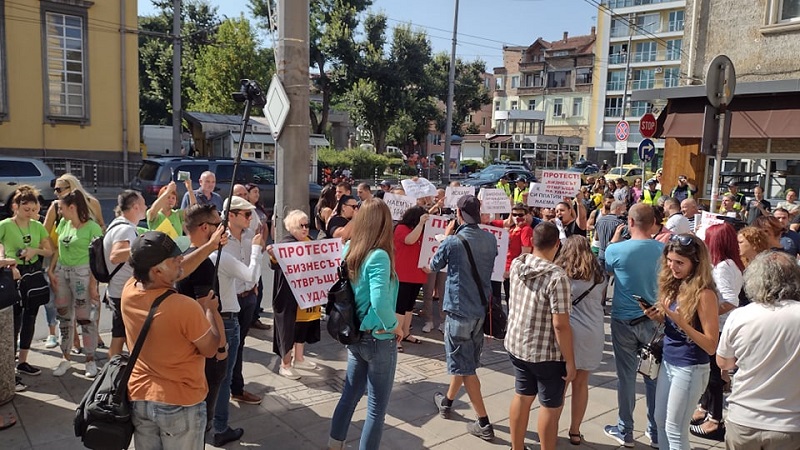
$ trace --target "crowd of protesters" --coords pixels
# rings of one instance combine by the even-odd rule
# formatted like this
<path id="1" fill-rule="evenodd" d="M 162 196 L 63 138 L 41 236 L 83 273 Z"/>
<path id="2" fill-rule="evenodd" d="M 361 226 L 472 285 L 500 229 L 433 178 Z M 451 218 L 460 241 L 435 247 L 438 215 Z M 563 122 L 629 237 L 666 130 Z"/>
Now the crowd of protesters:
<path id="1" fill-rule="evenodd" d="M 800 449 L 800 400 L 790 382 L 800 363 L 800 233 L 800 208 L 793 190 L 774 209 L 757 186 L 751 200 L 732 182 L 710 226 L 701 219 L 697 188 L 683 175 L 669 194 L 661 191 L 661 172 L 652 180 L 598 180 L 555 205 L 530 208 L 527 181 L 501 179 L 497 186 L 509 198 L 509 215 L 484 214 L 479 196 L 463 195 L 449 211 L 444 188 L 419 199 L 396 220 L 382 199 L 386 193 L 405 194 L 402 188 L 384 180 L 374 194 L 367 182 L 353 187 L 344 174 L 324 189 L 313 212 L 289 211 L 282 221 L 288 233 L 279 243 L 308 241 L 312 227 L 318 229 L 317 239 L 338 238 L 344 242 L 343 260 L 352 285 L 363 337 L 349 346 L 343 393 L 331 420 L 328 448 L 343 449 L 355 409 L 365 393 L 369 399 L 358 448 L 379 449 L 399 354 L 423 341 L 412 333 L 412 319 L 421 297 L 422 333 L 442 332 L 449 385 L 432 398 L 439 415 L 449 420 L 462 385 L 477 418 L 466 425 L 469 433 L 490 442 L 495 436 L 478 378 L 488 304 L 507 304 L 508 328 L 504 342 L 515 376 L 515 394 L 508 408 L 512 450 L 524 450 L 532 403 L 539 397 L 537 428 L 541 449 L 556 449 L 559 421 L 568 390 L 572 396 L 567 440 L 575 445 L 583 444 L 582 424 L 590 396 L 589 378 L 602 362 L 606 309 L 610 310 L 610 327 L 617 379 L 618 422 L 604 427 L 605 434 L 621 446 L 634 447 L 634 411 L 641 351 L 664 339 L 659 371 L 643 374 L 647 412 L 645 435 L 654 449 L 689 449 L 689 435 L 725 441 L 728 449 Z M 148 339 L 171 345 L 145 347 L 129 383 L 137 447 L 202 448 L 206 433 L 216 447 L 240 439 L 245 431 L 228 425 L 228 402 L 259 404 L 263 398 L 245 389 L 241 358 L 250 328 L 269 328 L 258 320 L 263 298 L 262 263 L 274 270 L 274 290 L 266 300 L 271 304 L 273 350 L 279 357 L 278 374 L 293 381 L 318 368 L 305 354 L 305 345 L 320 341 L 321 307 L 301 308 L 269 242 L 272 235 L 272 215 L 260 204 L 256 185 L 235 185 L 230 203 L 214 192 L 215 174 L 204 172 L 195 191 L 190 181 L 179 209 L 175 182 L 166 185 L 149 209 L 139 193 L 125 190 L 118 196 L 117 217 L 106 226 L 97 202 L 71 174 L 58 178 L 55 188 L 58 198 L 40 224 L 37 191 L 22 185 L 13 199 L 13 217 L 0 222 L 0 264 L 20 276 L 32 270 L 46 270 L 53 295 L 46 309 L 50 330 L 46 348 L 60 347 L 62 359 L 52 375 L 68 374 L 77 355 L 83 355 L 85 377 L 96 377 L 100 289 L 89 268 L 89 242 L 103 235 L 107 266 L 116 270 L 102 300 L 112 309 L 111 356 L 132 347 L 153 301 L 165 297 Z M 19 337 L 17 390 L 27 388 L 21 376 L 38 376 L 42 371 L 27 362 L 38 307 L 23 300 L 14 307 L 15 332 Z M 452 217 L 429 263 L 418 266 L 425 228 L 431 215 Z M 497 239 L 480 225 L 504 228 L 510 237 L 507 254 L 497 255 Z M 504 261 L 503 281 L 491 280 L 496 256 Z M 166 413 L 188 425 L 178 434 Z M 182 235 L 191 244 L 185 252 L 175 243 Z M 228 209 L 228 229 L 223 234 L 221 212 Z"/>

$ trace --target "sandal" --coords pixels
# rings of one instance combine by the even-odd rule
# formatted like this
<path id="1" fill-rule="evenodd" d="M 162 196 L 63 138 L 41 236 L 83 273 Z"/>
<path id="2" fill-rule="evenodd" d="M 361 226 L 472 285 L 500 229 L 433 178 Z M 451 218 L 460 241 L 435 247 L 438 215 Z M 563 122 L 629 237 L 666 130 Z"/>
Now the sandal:
<path id="1" fill-rule="evenodd" d="M 400 353 L 404 353 L 404 349 L 403 346 L 398 344 L 397 347 L 397 351 Z"/>
<path id="2" fill-rule="evenodd" d="M 570 444 L 575 445 L 581 445 L 583 441 L 583 435 L 580 433 L 568 433 L 569 439 Z"/>
<path id="3" fill-rule="evenodd" d="M 18 422 L 16 418 L 11 412 L 6 414 L 0 415 L 0 430 L 4 430 L 13 426 Z"/>
<path id="4" fill-rule="evenodd" d="M 412 343 L 416 344 L 420 344 L 422 342 L 420 339 L 410 335 L 403 338 L 403 341 Z"/>
<path id="5" fill-rule="evenodd" d="M 699 425 L 705 422 L 708 416 L 708 412 L 698 409 L 696 409 L 690 421 L 690 425 Z M 698 417 L 696 413 L 702 413 L 702 417 Z"/>

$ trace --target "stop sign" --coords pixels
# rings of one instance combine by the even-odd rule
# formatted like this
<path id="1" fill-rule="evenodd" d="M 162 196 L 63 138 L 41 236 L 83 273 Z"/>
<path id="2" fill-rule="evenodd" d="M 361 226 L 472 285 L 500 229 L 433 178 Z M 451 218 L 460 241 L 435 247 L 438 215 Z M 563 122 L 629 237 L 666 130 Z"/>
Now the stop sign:
<path id="1" fill-rule="evenodd" d="M 657 124 L 655 116 L 651 113 L 647 113 L 640 118 L 639 126 L 640 134 L 646 138 L 650 138 L 654 136 L 656 132 L 656 126 Z"/>

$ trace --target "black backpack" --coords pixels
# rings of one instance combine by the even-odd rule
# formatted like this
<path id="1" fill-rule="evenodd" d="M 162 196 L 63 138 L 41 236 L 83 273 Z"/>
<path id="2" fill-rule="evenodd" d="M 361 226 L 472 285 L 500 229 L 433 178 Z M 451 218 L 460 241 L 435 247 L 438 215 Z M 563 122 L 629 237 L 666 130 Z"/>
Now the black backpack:
<path id="1" fill-rule="evenodd" d="M 109 272 L 106 262 L 103 240 L 105 235 L 96 237 L 92 240 L 89 246 L 89 264 L 91 272 L 96 280 L 103 283 L 108 283 L 118 272 L 124 266 L 124 262 L 116 266 L 113 271 Z M 107 233 L 116 226 L 129 223 L 122 221 L 118 221 L 110 226 L 106 231 Z"/>
<path id="2" fill-rule="evenodd" d="M 328 291 L 328 303 L 326 307 L 327 321 L 327 329 L 330 335 L 337 341 L 345 345 L 349 345 L 357 343 L 361 339 L 362 333 L 360 329 L 361 322 L 358 317 L 354 293 L 347 274 L 346 262 L 344 260 L 338 269 L 339 279 Z"/>

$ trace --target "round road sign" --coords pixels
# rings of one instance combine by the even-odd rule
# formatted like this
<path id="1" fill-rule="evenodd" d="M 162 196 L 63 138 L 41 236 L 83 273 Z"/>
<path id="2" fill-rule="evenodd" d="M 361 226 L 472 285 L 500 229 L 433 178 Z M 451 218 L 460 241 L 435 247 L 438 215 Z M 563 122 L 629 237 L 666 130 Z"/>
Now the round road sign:
<path id="1" fill-rule="evenodd" d="M 618 141 L 627 141 L 630 134 L 630 127 L 628 121 L 622 120 L 617 123 L 615 130 L 615 134 Z"/>
<path id="2" fill-rule="evenodd" d="M 638 154 L 641 161 L 648 162 L 652 160 L 655 155 L 655 150 L 656 148 L 654 143 L 650 138 L 646 138 L 641 141 L 638 147 Z"/>
<path id="3" fill-rule="evenodd" d="M 646 138 L 651 138 L 655 135 L 656 131 L 657 122 L 655 116 L 651 113 L 645 113 L 640 120 L 639 125 L 640 134 Z"/>

